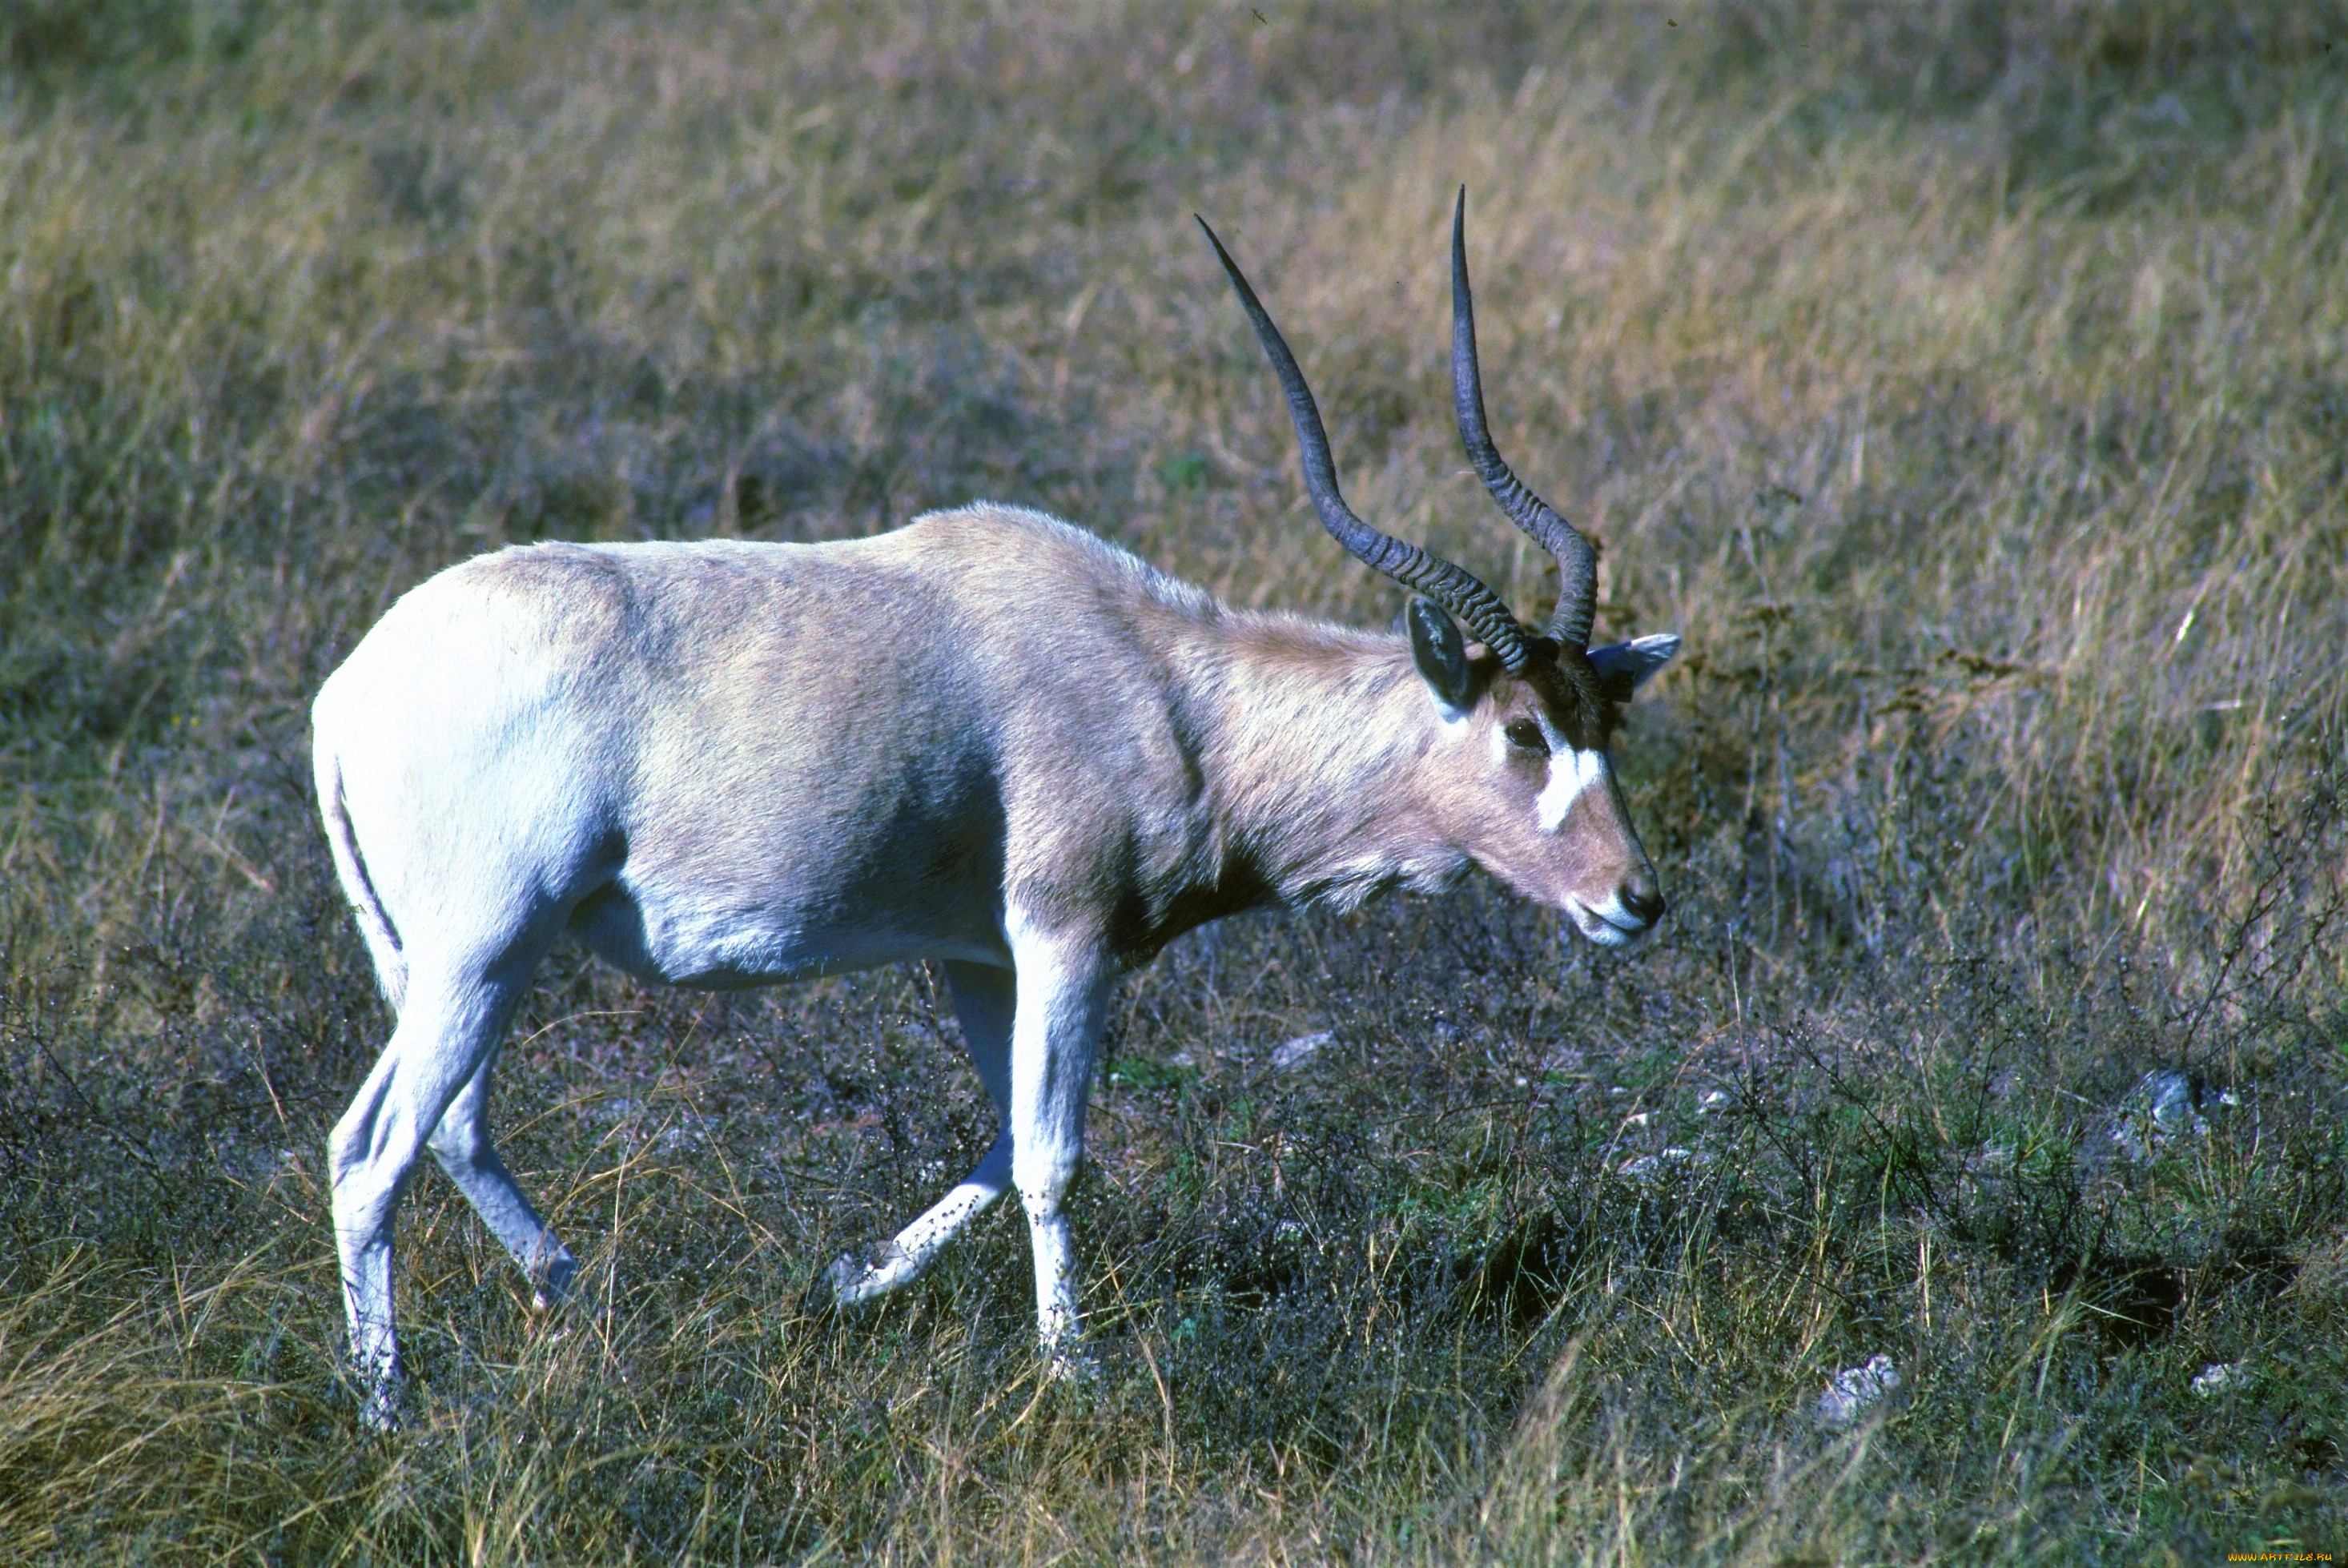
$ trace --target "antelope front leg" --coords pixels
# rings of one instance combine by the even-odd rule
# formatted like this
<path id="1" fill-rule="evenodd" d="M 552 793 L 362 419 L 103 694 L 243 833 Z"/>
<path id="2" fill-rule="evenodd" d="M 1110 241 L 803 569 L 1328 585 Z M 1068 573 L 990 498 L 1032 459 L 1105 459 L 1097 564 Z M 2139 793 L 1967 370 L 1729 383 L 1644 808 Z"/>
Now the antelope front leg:
<path id="1" fill-rule="evenodd" d="M 999 1137 L 975 1169 L 942 1199 L 901 1232 L 869 1262 L 852 1253 L 834 1260 L 824 1275 L 839 1307 L 860 1307 L 923 1275 L 942 1248 L 1010 1187 L 1012 1157 L 1008 1135 Z"/>
<path id="2" fill-rule="evenodd" d="M 944 1245 L 1012 1186 L 1013 1140 L 1007 1130 L 1000 1135 L 974 1170 L 942 1200 L 904 1229 L 869 1264 L 852 1254 L 834 1261 L 825 1274 L 837 1304 L 843 1307 L 860 1306 L 921 1276 Z M 1014 1001 L 1014 974 L 1009 968 L 951 961 L 944 965 L 966 1047 L 1000 1119 L 1007 1125 L 1010 1061 Z"/>
<path id="3" fill-rule="evenodd" d="M 1081 1375 L 1088 1365 L 1076 1346 L 1079 1318 L 1069 1223 L 1064 1210 L 1065 1196 L 1081 1161 L 1086 1100 L 1111 973 L 1096 943 L 1068 934 L 1023 931 L 1014 923 L 1012 937 L 1018 982 L 1011 1057 L 1009 1130 L 1012 1142 L 1012 1175 L 1029 1221 L 1036 1272 L 1038 1333 L 1049 1365 L 1056 1375 Z"/>

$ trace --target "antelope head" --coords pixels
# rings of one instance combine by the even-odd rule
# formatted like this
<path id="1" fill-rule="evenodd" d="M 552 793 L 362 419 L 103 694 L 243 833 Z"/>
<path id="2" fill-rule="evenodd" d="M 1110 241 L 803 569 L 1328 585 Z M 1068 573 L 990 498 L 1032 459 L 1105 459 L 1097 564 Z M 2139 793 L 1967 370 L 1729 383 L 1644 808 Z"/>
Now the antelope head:
<path id="1" fill-rule="evenodd" d="M 1665 901 L 1615 780 L 1609 743 L 1636 687 L 1676 653 L 1679 637 L 1667 634 L 1592 647 L 1597 559 L 1591 543 L 1513 474 L 1487 430 L 1465 250 L 1463 186 L 1455 212 L 1452 250 L 1454 397 L 1458 427 L 1471 463 L 1497 504 L 1557 561 L 1562 583 L 1553 614 L 1538 631 L 1520 623 L 1492 588 L 1457 565 L 1365 523 L 1342 500 L 1328 441 L 1312 391 L 1276 325 L 1213 231 L 1200 220 L 1279 378 L 1301 443 L 1305 487 L 1326 530 L 1364 562 L 1414 592 L 1405 617 L 1413 660 L 1435 709 L 1445 771 L 1432 807 L 1446 838 L 1523 896 L 1565 912 L 1581 935 L 1602 947 L 1628 946 L 1661 920 Z"/>

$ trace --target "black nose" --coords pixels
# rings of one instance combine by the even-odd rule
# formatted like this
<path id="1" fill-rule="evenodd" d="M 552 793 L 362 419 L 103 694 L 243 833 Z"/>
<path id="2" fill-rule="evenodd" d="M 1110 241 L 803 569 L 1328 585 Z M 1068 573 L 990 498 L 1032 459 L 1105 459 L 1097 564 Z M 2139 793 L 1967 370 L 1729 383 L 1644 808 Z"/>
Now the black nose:
<path id="1" fill-rule="evenodd" d="M 1653 879 L 1643 878 L 1624 884 L 1618 892 L 1617 900 L 1622 909 L 1646 925 L 1653 925 L 1664 913 L 1666 903 L 1659 886 Z"/>

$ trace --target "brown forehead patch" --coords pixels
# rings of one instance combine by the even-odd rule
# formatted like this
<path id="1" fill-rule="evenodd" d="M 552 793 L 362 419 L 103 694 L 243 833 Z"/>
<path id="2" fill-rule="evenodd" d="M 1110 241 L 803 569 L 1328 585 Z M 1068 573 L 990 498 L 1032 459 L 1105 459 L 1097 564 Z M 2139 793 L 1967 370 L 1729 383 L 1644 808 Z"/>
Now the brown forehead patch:
<path id="1" fill-rule="evenodd" d="M 1599 675 L 1581 650 L 1565 647 L 1546 636 L 1536 643 L 1534 656 L 1522 677 L 1576 749 L 1604 748 L 1621 717 L 1621 705 L 1609 696 Z"/>

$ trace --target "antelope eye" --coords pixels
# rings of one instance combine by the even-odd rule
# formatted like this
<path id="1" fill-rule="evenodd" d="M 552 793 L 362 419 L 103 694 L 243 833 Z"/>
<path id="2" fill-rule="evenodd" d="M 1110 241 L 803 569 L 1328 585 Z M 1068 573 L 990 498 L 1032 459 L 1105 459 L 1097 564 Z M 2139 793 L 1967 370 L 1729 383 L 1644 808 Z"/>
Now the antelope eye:
<path id="1" fill-rule="evenodd" d="M 1526 750 L 1548 754 L 1549 748 L 1546 739 L 1538 725 L 1529 718 L 1520 717 L 1510 721 L 1505 727 L 1504 734 L 1509 744 Z"/>

